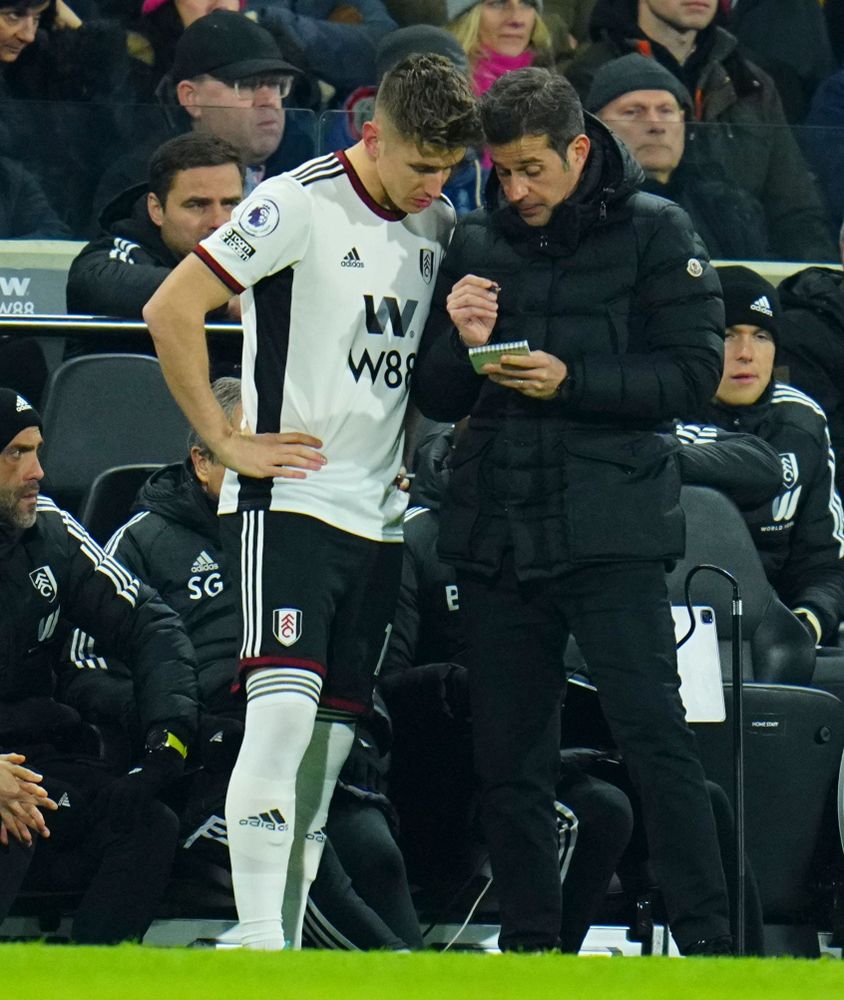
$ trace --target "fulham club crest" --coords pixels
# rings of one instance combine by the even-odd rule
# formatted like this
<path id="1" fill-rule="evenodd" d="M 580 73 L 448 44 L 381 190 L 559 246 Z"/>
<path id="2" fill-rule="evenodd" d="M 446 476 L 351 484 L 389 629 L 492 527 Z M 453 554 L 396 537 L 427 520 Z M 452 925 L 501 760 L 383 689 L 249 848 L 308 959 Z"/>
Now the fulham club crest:
<path id="1" fill-rule="evenodd" d="M 290 647 L 300 639 L 302 631 L 302 610 L 291 608 L 281 608 L 273 610 L 273 632 L 277 640 L 285 647 Z"/>
<path id="2" fill-rule="evenodd" d="M 433 250 L 426 248 L 420 249 L 420 257 L 419 262 L 421 275 L 426 284 L 430 284 L 433 278 L 434 272 L 434 254 Z"/>
<path id="3" fill-rule="evenodd" d="M 57 584 L 50 567 L 46 565 L 32 571 L 29 575 L 32 584 L 39 593 L 47 600 L 52 603 L 55 599 L 57 595 Z"/>

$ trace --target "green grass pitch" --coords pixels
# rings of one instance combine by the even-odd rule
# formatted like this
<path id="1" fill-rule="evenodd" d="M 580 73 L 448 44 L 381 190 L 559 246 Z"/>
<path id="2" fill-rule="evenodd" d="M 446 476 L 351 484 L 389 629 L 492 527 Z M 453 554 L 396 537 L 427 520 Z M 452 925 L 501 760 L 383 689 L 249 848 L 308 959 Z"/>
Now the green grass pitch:
<path id="1" fill-rule="evenodd" d="M 844 995 L 844 962 L 835 960 L 623 958 L 420 953 L 414 954 L 315 952 L 260 953 L 152 948 L 126 945 L 115 948 L 90 948 L 32 944 L 0 944 L 0 978 L 3 1000 L 218 1000 L 491 1000 L 502 998 L 572 1000 L 674 1000 L 833 1000 Z"/>

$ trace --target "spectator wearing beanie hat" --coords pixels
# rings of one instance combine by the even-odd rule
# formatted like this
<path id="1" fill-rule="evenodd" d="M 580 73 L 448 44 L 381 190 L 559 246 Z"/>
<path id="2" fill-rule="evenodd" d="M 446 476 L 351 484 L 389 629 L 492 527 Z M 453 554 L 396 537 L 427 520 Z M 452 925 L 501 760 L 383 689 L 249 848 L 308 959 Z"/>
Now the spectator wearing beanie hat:
<path id="1" fill-rule="evenodd" d="M 643 190 L 675 201 L 686 210 L 713 259 L 765 259 L 771 256 L 764 210 L 756 199 L 734 184 L 729 183 L 722 165 L 684 158 L 686 140 L 685 121 L 692 113 L 692 98 L 683 83 L 654 59 L 632 53 L 600 66 L 594 77 L 583 107 L 605 122 L 625 143 L 645 172 Z"/>
<path id="2" fill-rule="evenodd" d="M 695 5 L 669 0 L 596 0 L 590 22 L 591 45 L 583 46 L 565 72 L 580 96 L 588 95 L 590 84 L 600 66 L 634 51 L 658 62 L 684 84 L 695 101 L 693 120 L 704 125 L 694 130 L 696 156 L 723 164 L 731 183 L 753 195 L 764 208 L 773 251 L 780 260 L 831 261 L 835 252 L 823 203 L 803 157 L 800 142 L 788 126 L 774 81 L 746 57 L 736 38 L 719 24 L 720 0 L 700 0 Z M 662 16 L 670 8 L 675 16 Z"/>
<path id="3" fill-rule="evenodd" d="M 811 397 L 773 376 L 782 311 L 776 288 L 748 267 L 732 266 L 718 269 L 725 305 L 726 327 L 723 375 L 714 399 L 686 434 L 699 440 L 707 436 L 704 425 L 757 435 L 779 454 L 783 473 L 776 496 L 755 509 L 743 512 L 768 577 L 783 602 L 797 615 L 816 644 L 834 639 L 844 610 L 844 511 L 834 484 L 835 467 L 825 413 Z M 743 473 L 738 467 L 734 474 L 739 480 Z"/>

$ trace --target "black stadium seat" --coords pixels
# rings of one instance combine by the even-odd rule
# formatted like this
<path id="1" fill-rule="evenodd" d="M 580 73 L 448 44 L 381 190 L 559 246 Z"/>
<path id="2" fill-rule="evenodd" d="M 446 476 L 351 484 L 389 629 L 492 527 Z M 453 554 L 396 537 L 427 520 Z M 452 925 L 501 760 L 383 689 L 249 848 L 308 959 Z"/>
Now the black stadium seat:
<path id="1" fill-rule="evenodd" d="M 94 539 L 102 545 L 106 544 L 115 530 L 128 520 L 131 506 L 141 486 L 152 473 L 164 466 L 160 464 L 131 464 L 112 467 L 101 472 L 90 486 L 82 505 L 80 519 Z"/>
<path id="2" fill-rule="evenodd" d="M 42 490 L 60 506 L 78 516 L 85 495 L 98 475 L 110 467 L 129 464 L 164 464 L 182 459 L 185 451 L 189 425 L 168 391 L 157 358 L 127 354 L 103 354 L 80 357 L 63 363 L 51 376 L 42 413 L 44 426 L 42 461 L 46 474 Z"/>

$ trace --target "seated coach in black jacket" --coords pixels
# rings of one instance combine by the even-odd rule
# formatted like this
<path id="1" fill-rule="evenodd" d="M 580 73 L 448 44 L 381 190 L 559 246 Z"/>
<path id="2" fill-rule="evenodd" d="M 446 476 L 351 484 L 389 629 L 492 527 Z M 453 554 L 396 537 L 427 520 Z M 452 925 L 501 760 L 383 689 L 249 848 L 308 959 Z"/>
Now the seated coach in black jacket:
<path id="1" fill-rule="evenodd" d="M 157 796 L 181 777 L 184 759 L 195 732 L 197 711 L 195 667 L 192 648 L 174 612 L 152 591 L 106 553 L 70 515 L 39 494 L 41 421 L 33 407 L 15 391 L 4 387 L 0 391 L 0 755 L 10 752 L 24 756 L 28 765 L 43 776 L 42 786 L 58 807 L 50 818 L 50 839 L 42 839 L 26 863 L 2 845 L 16 832 L 0 820 L 0 923 L 26 873 L 31 888 L 83 892 L 71 929 L 74 942 L 100 945 L 143 936 L 155 914 L 170 873 L 178 829 L 176 816 Z M 79 626 L 78 649 L 88 651 L 95 636 L 98 652 L 120 651 L 130 669 L 147 749 L 129 773 L 112 774 L 77 711 L 55 697 L 61 647 L 70 625 Z M 93 653 L 87 666 L 98 671 L 104 666 Z"/>
<path id="2" fill-rule="evenodd" d="M 68 312 L 140 319 L 144 305 L 175 266 L 204 238 L 230 219 L 232 209 L 242 200 L 244 169 L 236 150 L 223 139 L 206 134 L 186 134 L 164 142 L 152 155 L 149 166 L 149 182 L 123 192 L 103 210 L 100 221 L 104 233 L 86 245 L 73 262 L 68 275 L 67 304 Z M 232 318 L 239 319 L 235 298 Z"/>

